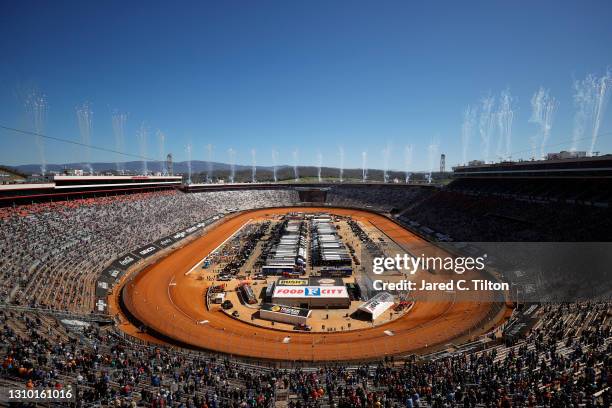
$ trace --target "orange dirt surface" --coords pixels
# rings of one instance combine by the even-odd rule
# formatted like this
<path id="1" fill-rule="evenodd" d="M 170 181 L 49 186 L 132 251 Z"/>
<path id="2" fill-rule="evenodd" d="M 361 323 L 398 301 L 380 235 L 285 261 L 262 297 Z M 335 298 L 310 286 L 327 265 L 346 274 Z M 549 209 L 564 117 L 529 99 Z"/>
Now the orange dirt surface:
<path id="1" fill-rule="evenodd" d="M 239 356 L 261 359 L 297 361 L 367 360 L 388 356 L 430 351 L 460 339 L 464 341 L 493 327 L 503 318 L 503 309 L 492 321 L 489 315 L 494 305 L 484 300 L 480 302 L 432 301 L 420 298 L 409 313 L 392 322 L 366 329 L 325 333 L 289 332 L 251 325 L 235 319 L 220 311 L 207 311 L 204 297 L 205 289 L 211 282 L 197 279 L 188 272 L 212 251 L 248 221 L 294 212 L 322 212 L 346 216 L 375 226 L 402 247 L 436 252 L 440 250 L 382 215 L 360 210 L 322 207 L 288 207 L 247 211 L 222 221 L 206 234 L 154 263 L 123 283 L 125 292 L 123 299 L 130 313 L 149 328 L 149 333 L 161 333 L 169 341 L 194 347 Z M 132 326 L 120 325 L 130 334 L 150 341 L 150 334 L 141 334 Z M 109 303 L 116 305 L 122 290 L 117 289 Z"/>

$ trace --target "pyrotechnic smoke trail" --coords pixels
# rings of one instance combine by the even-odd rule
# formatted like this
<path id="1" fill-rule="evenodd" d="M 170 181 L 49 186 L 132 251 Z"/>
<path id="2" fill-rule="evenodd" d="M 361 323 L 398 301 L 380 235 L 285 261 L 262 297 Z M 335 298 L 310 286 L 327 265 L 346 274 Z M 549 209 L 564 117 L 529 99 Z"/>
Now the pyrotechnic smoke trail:
<path id="1" fill-rule="evenodd" d="M 207 177 L 207 182 L 210 183 L 212 182 L 213 172 L 213 162 L 212 160 L 213 148 L 212 144 L 208 144 L 207 147 L 207 172 L 206 179 Z"/>
<path id="2" fill-rule="evenodd" d="M 366 151 L 362 151 L 362 182 L 366 182 L 367 178 L 367 153 Z"/>
<path id="3" fill-rule="evenodd" d="M 142 158 L 142 174 L 147 176 L 148 172 L 148 165 L 146 157 L 147 157 L 147 146 L 148 130 L 146 127 L 144 122 L 142 122 L 140 127 L 137 132 L 137 139 L 138 141 L 140 154 Z"/>
<path id="4" fill-rule="evenodd" d="M 609 90 L 612 85 L 612 77 L 609 71 L 605 76 L 599 79 L 598 83 L 596 100 L 593 123 L 590 148 L 587 155 L 592 156 L 598 136 L 600 126 L 603 119 L 609 96 Z"/>
<path id="5" fill-rule="evenodd" d="M 321 182 L 322 180 L 321 174 L 321 170 L 323 159 L 322 153 L 319 151 L 317 154 L 317 167 L 318 181 Z"/>
<path id="6" fill-rule="evenodd" d="M 391 148 L 390 144 L 386 144 L 388 145 L 383 149 L 382 154 L 383 152 L 383 163 L 384 167 L 383 178 L 384 183 L 388 183 L 389 160 L 390 161 Z"/>
<path id="7" fill-rule="evenodd" d="M 294 177 L 295 181 L 298 181 L 299 179 L 298 167 L 299 163 L 299 152 L 297 149 L 293 151 L 293 160 L 294 164 L 293 168 L 294 172 Z"/>
<path id="8" fill-rule="evenodd" d="M 165 135 L 162 131 L 158 129 L 157 132 L 159 147 L 160 167 L 160 171 L 162 175 L 167 175 L 168 171 L 167 170 L 164 158 L 165 150 Z"/>
<path id="9" fill-rule="evenodd" d="M 339 146 L 339 155 L 340 163 L 339 174 L 340 182 L 343 182 L 344 162 L 344 150 L 343 146 Z"/>
<path id="10" fill-rule="evenodd" d="M 252 164 L 252 173 L 251 182 L 254 183 L 256 182 L 256 151 L 253 147 L 251 150 Z"/>
<path id="11" fill-rule="evenodd" d="M 35 90 L 33 90 L 25 99 L 25 106 L 28 117 L 31 124 L 32 130 L 36 134 L 35 138 L 38 151 L 41 171 L 43 177 L 46 173 L 46 166 L 45 147 L 44 140 L 42 136 L 45 131 L 47 108 L 47 104 L 46 97 L 42 94 Z"/>
<path id="12" fill-rule="evenodd" d="M 433 173 L 435 169 L 436 158 L 438 154 L 438 144 L 435 139 L 433 139 L 428 147 L 429 170 L 428 178 L 428 182 L 430 185 L 433 179 Z"/>
<path id="13" fill-rule="evenodd" d="M 494 97 L 490 96 L 482 98 L 481 104 L 481 108 L 479 122 L 479 130 L 482 146 L 482 156 L 485 163 L 489 161 L 490 147 L 491 136 L 494 128 L 494 118 L 493 109 L 495 101 Z"/>
<path id="14" fill-rule="evenodd" d="M 234 183 L 235 177 L 235 152 L 232 148 L 228 148 L 228 152 L 230 164 L 230 183 Z"/>
<path id="15" fill-rule="evenodd" d="M 122 153 L 124 151 L 125 135 L 124 137 L 125 126 L 127 119 L 127 114 L 123 113 L 116 112 L 112 114 L 112 126 L 115 142 L 115 150 Z M 124 172 L 123 164 L 120 160 L 122 159 L 118 157 L 118 161 L 116 163 L 116 168 L 117 172 L 122 173 Z"/>
<path id="16" fill-rule="evenodd" d="M 557 102 L 554 97 L 551 97 L 548 90 L 545 90 L 542 86 L 533 96 L 531 100 L 532 114 L 528 122 L 538 124 L 538 132 L 535 136 L 531 138 L 532 158 L 544 158 L 545 156 L 546 144 L 548 140 L 552 126 L 554 114 L 557 107 Z M 538 138 L 541 138 L 540 145 L 540 150 L 539 157 L 536 157 L 537 153 L 537 144 Z"/>
<path id="17" fill-rule="evenodd" d="M 612 75 L 609 70 L 605 75 L 600 78 L 594 75 L 590 74 L 583 80 L 578 80 L 574 81 L 574 102 L 577 110 L 574 119 L 573 140 L 571 150 L 576 152 L 578 144 L 586 132 L 590 133 L 591 141 L 587 154 L 591 156 L 595 148 L 601 123 L 603 119 L 607 105 L 612 84 Z"/>
<path id="18" fill-rule="evenodd" d="M 513 119 L 514 113 L 512 106 L 513 99 L 508 89 L 501 92 L 499 109 L 496 115 L 498 121 L 499 135 L 497 153 L 499 157 L 506 160 L 510 158 Z"/>
<path id="19" fill-rule="evenodd" d="M 462 164 L 467 164 L 468 159 L 467 154 L 470 142 L 475 125 L 476 120 L 477 110 L 468 105 L 464 112 L 461 136 L 462 146 Z"/>
<path id="20" fill-rule="evenodd" d="M 273 170 L 273 178 L 274 182 L 277 182 L 277 169 L 278 153 L 279 152 L 274 149 L 272 151 Z"/>
<path id="21" fill-rule="evenodd" d="M 405 183 L 409 183 L 411 175 L 411 171 L 410 170 L 412 165 L 413 151 L 413 146 L 408 144 L 405 148 Z"/>
<path id="22" fill-rule="evenodd" d="M 81 139 L 81 142 L 84 146 L 84 162 L 89 171 L 89 174 L 93 174 L 93 169 L 91 165 L 90 150 L 92 131 L 93 133 L 93 113 L 90 108 L 89 104 L 86 102 L 81 106 L 76 108 L 76 112 Z"/>
<path id="23" fill-rule="evenodd" d="M 187 144 L 186 149 L 187 157 L 187 161 L 188 175 L 187 184 L 191 184 L 192 176 L 192 162 L 191 164 L 192 158 L 192 149 L 191 144 Z"/>

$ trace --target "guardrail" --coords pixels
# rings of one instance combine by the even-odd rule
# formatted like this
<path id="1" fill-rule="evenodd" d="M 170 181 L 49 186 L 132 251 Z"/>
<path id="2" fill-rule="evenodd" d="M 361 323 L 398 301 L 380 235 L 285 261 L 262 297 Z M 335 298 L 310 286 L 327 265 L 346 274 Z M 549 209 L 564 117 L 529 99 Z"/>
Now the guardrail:
<path id="1" fill-rule="evenodd" d="M 124 254 L 110 263 L 99 275 L 96 282 L 95 295 L 96 299 L 95 306 L 98 313 L 105 314 L 107 307 L 106 301 L 109 294 L 115 285 L 128 270 L 137 263 L 146 259 L 180 242 L 186 238 L 209 226 L 216 221 L 224 217 L 224 214 L 217 214 L 188 227 L 182 229 L 170 235 L 161 238 L 153 242 L 130 251 Z"/>
<path id="2" fill-rule="evenodd" d="M 6 304 L 0 304 L 0 309 L 18 311 L 18 312 L 35 313 L 51 315 L 58 318 L 68 319 L 100 323 L 109 324 L 114 322 L 113 318 L 107 315 L 94 313 L 88 314 L 82 314 L 68 311 L 51 309 L 29 307 Z"/>

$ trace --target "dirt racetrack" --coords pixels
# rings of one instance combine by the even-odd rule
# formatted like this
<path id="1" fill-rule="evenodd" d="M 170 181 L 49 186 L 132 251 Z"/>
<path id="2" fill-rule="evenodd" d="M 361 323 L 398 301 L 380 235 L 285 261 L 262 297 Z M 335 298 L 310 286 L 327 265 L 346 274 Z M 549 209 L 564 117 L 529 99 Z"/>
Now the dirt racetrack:
<path id="1" fill-rule="evenodd" d="M 417 248 L 435 252 L 437 248 L 382 215 L 360 210 L 323 207 L 291 207 L 248 211 L 222 221 L 203 236 L 166 256 L 122 284 L 124 305 L 134 317 L 148 327 L 150 335 L 162 334 L 167 341 L 239 356 L 261 359 L 299 361 L 364 360 L 388 356 L 430 351 L 453 342 L 462 341 L 491 329 L 503 318 L 504 310 L 485 300 L 480 302 L 436 301 L 421 298 L 409 313 L 389 323 L 366 329 L 326 333 L 286 332 L 252 325 L 234 319 L 219 311 L 207 311 L 204 298 L 204 290 L 211 282 L 196 279 L 187 272 L 249 220 L 292 212 L 324 212 L 349 216 L 366 223 L 371 223 L 404 248 Z M 111 303 L 115 303 L 122 290 L 117 290 Z M 148 335 L 138 335 L 133 329 L 131 334 L 147 339 Z M 443 277 L 431 275 L 429 279 L 435 280 Z"/>

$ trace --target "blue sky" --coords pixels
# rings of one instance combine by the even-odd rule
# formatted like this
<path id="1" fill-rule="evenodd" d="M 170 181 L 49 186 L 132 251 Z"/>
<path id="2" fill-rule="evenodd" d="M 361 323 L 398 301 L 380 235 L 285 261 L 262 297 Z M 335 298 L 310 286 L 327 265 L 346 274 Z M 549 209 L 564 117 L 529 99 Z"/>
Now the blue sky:
<path id="1" fill-rule="evenodd" d="M 135 134 L 143 122 L 149 130 L 148 156 L 158 157 L 157 128 L 167 135 L 166 149 L 178 160 L 186 159 L 185 146 L 191 142 L 194 159 L 205 159 L 205 145 L 214 145 L 214 161 L 228 161 L 228 148 L 236 150 L 236 163 L 251 164 L 251 148 L 257 149 L 257 164 L 271 165 L 273 148 L 279 151 L 279 163 L 293 164 L 292 151 L 298 148 L 301 165 L 315 164 L 318 150 L 323 156 L 323 165 L 339 165 L 339 145 L 345 149 L 345 167 L 361 167 L 361 151 L 368 151 L 368 167 L 384 167 L 382 148 L 390 147 L 389 168 L 404 169 L 404 146 L 414 145 L 413 170 L 428 168 L 428 146 L 434 138 L 450 164 L 461 162 L 461 116 L 468 105 L 476 105 L 483 96 L 509 89 L 514 99 L 514 117 L 511 148 L 515 158 L 528 156 L 529 139 L 538 129 L 528 121 L 531 115 L 530 97 L 542 85 L 559 101 L 549 141 L 551 151 L 569 147 L 575 110 L 571 83 L 590 74 L 603 75 L 612 64 L 612 5 L 609 1 L 421 2 L 367 2 L 363 1 L 293 2 L 77 2 L 22 1 L 2 3 L 0 17 L 0 125 L 29 129 L 22 96 L 35 87 L 48 97 L 46 134 L 79 141 L 75 106 L 89 101 L 94 113 L 92 144 L 113 148 L 111 111 L 127 112 L 126 151 L 140 153 Z M 0 129 L 3 147 L 0 153 L 0 164 L 21 164 L 39 161 L 34 140 Z M 46 153 L 48 163 L 84 160 L 82 153 L 70 146 L 47 142 Z M 468 147 L 468 159 L 480 158 L 480 138 L 475 132 Z M 600 137 L 595 150 L 612 153 L 612 134 Z M 609 106 L 600 133 L 612 131 L 612 112 Z M 114 155 L 93 151 L 91 161 L 115 161 Z"/>

